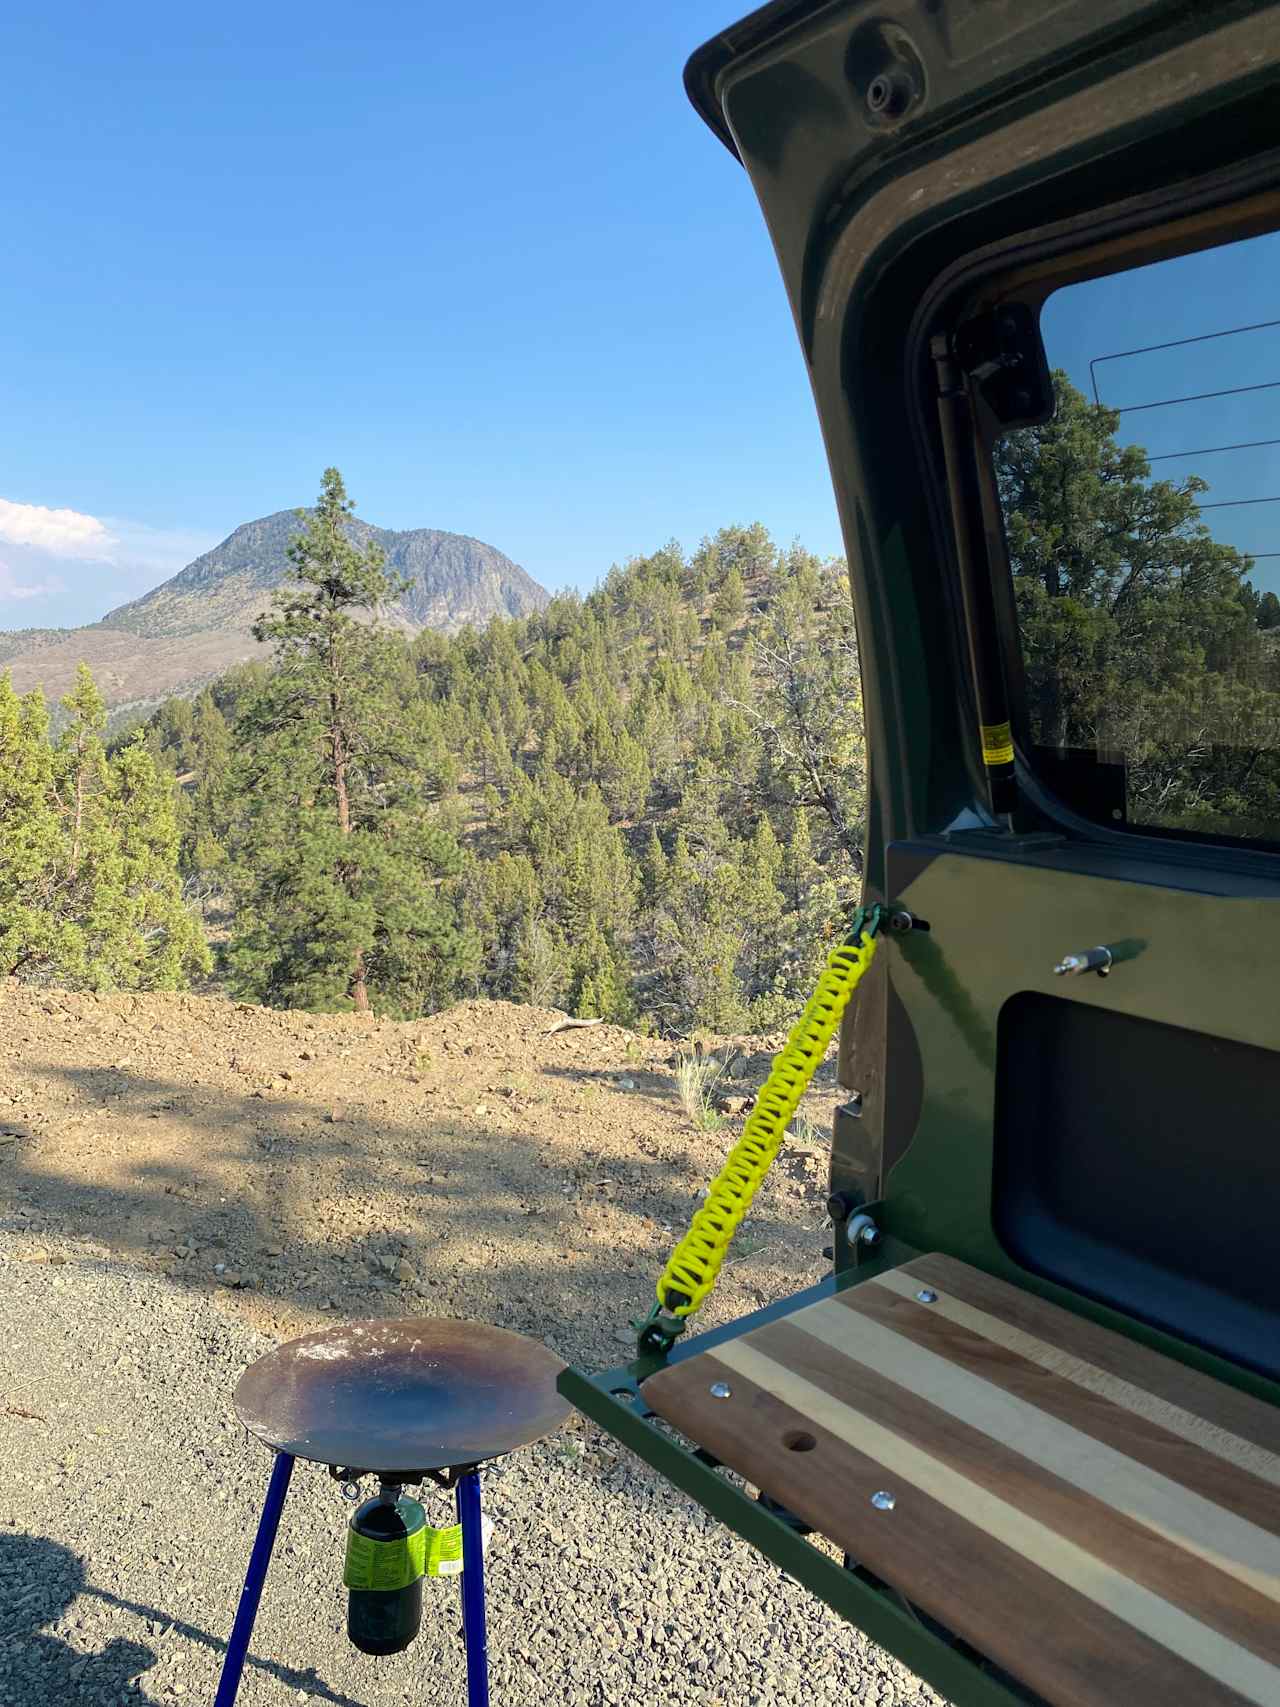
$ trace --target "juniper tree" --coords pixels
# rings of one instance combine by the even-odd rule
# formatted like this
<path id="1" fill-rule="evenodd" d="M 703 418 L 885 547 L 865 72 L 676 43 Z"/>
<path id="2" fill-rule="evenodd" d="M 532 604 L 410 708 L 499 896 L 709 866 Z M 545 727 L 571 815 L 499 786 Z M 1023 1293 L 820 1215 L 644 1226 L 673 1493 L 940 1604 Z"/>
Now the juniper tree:
<path id="1" fill-rule="evenodd" d="M 174 785 L 140 740 L 133 740 L 108 760 L 106 786 L 87 806 L 82 825 L 79 931 L 83 957 L 78 969 L 80 981 L 93 988 L 113 987 L 141 990 L 173 990 L 185 987 L 191 975 L 209 969 L 210 956 L 201 928 L 185 900 L 179 866 L 179 832 Z"/>
<path id="2" fill-rule="evenodd" d="M 79 988 L 173 989 L 208 965 L 208 952 L 198 925 L 183 902 L 178 863 L 178 832 L 172 779 L 145 748 L 142 732 L 109 757 L 102 742 L 106 709 L 90 673 L 82 664 L 73 690 L 61 702 L 69 718 L 57 746 L 51 744 L 44 700 L 38 690 L 18 701 L 6 677 L 0 678 L 0 964 L 9 976 L 46 980 Z"/>
<path id="3" fill-rule="evenodd" d="M 18 699 L 7 671 L 0 675 L 0 971 L 11 977 L 42 968 L 56 961 L 63 946 L 63 928 L 52 905 L 63 848 L 62 827 L 53 792 L 52 754 L 48 736 L 48 720 L 42 696 L 37 692 Z"/>
<path id="4" fill-rule="evenodd" d="M 73 689 L 60 701 L 68 717 L 53 757 L 54 797 L 61 815 L 63 848 L 50 894 L 50 907 L 59 929 L 58 949 L 48 973 L 60 982 L 88 988 L 173 989 L 183 987 L 192 973 L 207 969 L 209 956 L 202 932 L 184 902 L 179 867 L 179 834 L 173 777 L 148 750 L 141 732 L 108 757 L 102 736 L 107 722 L 105 704 L 88 667 L 81 663 Z"/>
<path id="5" fill-rule="evenodd" d="M 729 568 L 712 603 L 712 615 L 718 629 L 723 633 L 727 633 L 735 627 L 746 612 L 746 592 L 742 574 L 736 563 L 732 563 Z"/>

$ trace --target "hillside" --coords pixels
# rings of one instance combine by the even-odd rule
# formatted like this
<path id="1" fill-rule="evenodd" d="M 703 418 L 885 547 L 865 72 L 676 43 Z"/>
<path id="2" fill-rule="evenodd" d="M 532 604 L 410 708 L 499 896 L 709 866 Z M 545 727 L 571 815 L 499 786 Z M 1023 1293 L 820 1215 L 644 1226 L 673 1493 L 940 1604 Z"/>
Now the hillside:
<path id="1" fill-rule="evenodd" d="M 673 545 L 614 569 L 588 598 L 558 596 L 544 610 L 451 637 L 432 632 L 388 637 L 375 717 L 381 754 L 353 773 L 348 808 L 385 875 L 390 847 L 402 861 L 395 879 L 378 878 L 404 927 L 394 955 L 381 936 L 371 990 L 378 1011 L 408 1017 L 466 994 L 521 1000 L 671 1032 L 767 1029 L 793 1015 L 810 990 L 831 935 L 848 916 L 859 878 L 865 781 L 856 648 L 844 565 L 776 547 L 761 526 L 724 528 L 687 558 Z M 278 752 L 256 713 L 263 679 L 234 673 L 190 700 L 172 701 L 148 718 L 142 740 L 157 765 L 180 780 L 181 875 L 220 943 L 219 980 L 237 994 L 279 1006 L 345 1008 L 345 972 L 332 961 L 303 968 L 311 943 L 330 943 L 333 916 L 317 908 L 315 879 L 290 865 L 304 845 L 280 829 L 328 798 L 313 771 L 317 746 Z M 410 909 L 403 898 L 427 876 Z"/>
<path id="2" fill-rule="evenodd" d="M 225 541 L 141 598 L 114 609 L 96 623 L 79 628 L 0 632 L 0 666 L 7 667 L 19 692 L 40 684 L 53 700 L 69 689 L 80 661 L 89 664 L 108 705 L 116 712 L 152 704 L 171 694 L 186 692 L 261 651 L 249 631 L 287 570 L 286 548 L 300 527 L 296 510 L 285 510 L 238 527 Z M 546 605 L 548 595 L 526 572 L 494 547 L 469 537 L 433 529 L 386 530 L 353 518 L 348 527 L 356 543 L 376 542 L 386 554 L 389 567 L 412 584 L 387 614 L 389 622 L 410 636 L 428 628 L 450 634 L 493 618 L 526 616 Z"/>

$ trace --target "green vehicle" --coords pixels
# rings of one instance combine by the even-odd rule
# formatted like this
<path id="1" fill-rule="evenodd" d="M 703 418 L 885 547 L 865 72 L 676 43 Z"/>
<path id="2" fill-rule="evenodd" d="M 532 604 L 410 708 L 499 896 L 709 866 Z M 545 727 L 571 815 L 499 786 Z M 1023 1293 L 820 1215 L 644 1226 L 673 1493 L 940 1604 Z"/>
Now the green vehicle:
<path id="1" fill-rule="evenodd" d="M 571 1401 L 958 1704 L 1039 1701 L 1061 1707 L 1280 1704 L 1280 288 L 1280 6 L 1206 0 L 777 0 L 700 49 L 685 74 L 694 106 L 750 174 L 775 243 L 824 432 L 851 567 L 872 759 L 865 897 L 839 990 L 841 1104 L 830 1157 L 833 1274 L 817 1288 L 704 1336 L 680 1335 L 741 1208 L 717 1181 L 704 1254 L 667 1274 L 627 1367 L 561 1377 Z"/>

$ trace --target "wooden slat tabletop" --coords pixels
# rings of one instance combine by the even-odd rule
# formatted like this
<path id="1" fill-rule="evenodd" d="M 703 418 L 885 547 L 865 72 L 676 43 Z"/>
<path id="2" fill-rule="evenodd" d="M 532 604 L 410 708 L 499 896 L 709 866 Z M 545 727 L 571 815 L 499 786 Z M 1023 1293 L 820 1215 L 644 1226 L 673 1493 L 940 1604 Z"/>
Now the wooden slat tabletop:
<path id="1" fill-rule="evenodd" d="M 644 1383 L 644 1398 L 653 1410 L 1057 1707 L 1280 1706 L 1280 1411 L 949 1258 L 932 1254 L 660 1371 Z M 891 1494 L 890 1510 L 871 1499 Z"/>

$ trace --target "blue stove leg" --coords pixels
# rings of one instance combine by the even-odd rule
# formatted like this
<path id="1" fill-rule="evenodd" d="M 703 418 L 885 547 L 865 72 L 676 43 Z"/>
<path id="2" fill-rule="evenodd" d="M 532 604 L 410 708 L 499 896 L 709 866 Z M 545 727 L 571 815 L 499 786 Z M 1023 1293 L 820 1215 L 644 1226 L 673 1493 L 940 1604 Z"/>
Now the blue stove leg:
<path id="1" fill-rule="evenodd" d="M 275 1459 L 232 1630 L 213 1707 L 234 1707 L 240 1681 L 295 1459 L 287 1453 L 278 1452 Z"/>
<path id="2" fill-rule="evenodd" d="M 489 1707 L 489 1698 L 480 1482 L 479 1473 L 469 1470 L 459 1478 L 456 1493 L 458 1517 L 462 1528 L 463 1558 L 461 1588 L 468 1682 L 468 1707 Z"/>

